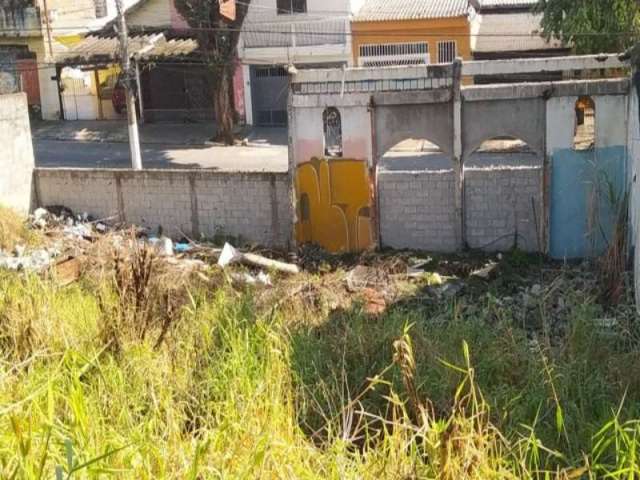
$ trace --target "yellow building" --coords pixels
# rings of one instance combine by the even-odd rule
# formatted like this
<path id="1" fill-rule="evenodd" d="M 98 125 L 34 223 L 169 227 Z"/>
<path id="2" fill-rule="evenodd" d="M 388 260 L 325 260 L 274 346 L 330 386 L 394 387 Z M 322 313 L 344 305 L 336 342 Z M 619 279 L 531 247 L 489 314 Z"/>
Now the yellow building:
<path id="1" fill-rule="evenodd" d="M 469 13 L 468 0 L 365 0 L 364 4 L 352 21 L 353 53 L 354 65 L 361 66 L 414 65 L 440 63 L 449 63 L 457 57 L 471 60 Z"/>

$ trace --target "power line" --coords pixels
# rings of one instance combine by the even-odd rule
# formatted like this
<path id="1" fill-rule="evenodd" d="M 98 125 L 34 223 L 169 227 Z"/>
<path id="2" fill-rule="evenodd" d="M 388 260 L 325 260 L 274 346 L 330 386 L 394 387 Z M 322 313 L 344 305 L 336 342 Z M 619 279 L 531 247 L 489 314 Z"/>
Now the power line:
<path id="1" fill-rule="evenodd" d="M 290 30 L 262 30 L 250 28 L 218 27 L 192 27 L 171 29 L 146 26 L 134 26 L 135 32 L 157 32 L 161 30 L 171 30 L 176 37 L 184 36 L 188 32 L 232 32 L 289 35 L 307 35 L 334 36 L 338 35 L 351 36 L 383 35 L 393 37 L 397 36 L 408 37 L 425 36 L 429 37 L 433 36 L 478 37 L 505 37 L 509 38 L 518 37 L 542 37 L 537 33 L 523 33 L 519 32 L 507 33 L 477 33 L 453 31 L 447 31 L 429 32 L 430 28 L 420 29 L 409 31 L 405 29 L 383 31 L 374 29 L 350 31 L 345 30 L 332 32 L 302 31 L 294 32 Z M 573 37 L 627 36 L 631 37 L 640 36 L 640 32 L 626 31 L 622 32 L 587 32 L 570 34 Z M 86 36 L 110 38 L 115 37 L 115 33 L 100 31 L 89 31 Z M 67 26 L 52 29 L 52 33 L 69 30 L 76 31 L 87 26 Z M 0 32 L 16 32 L 16 29 L 0 29 Z M 15 35 L 17 39 L 26 38 Z M 301 22 L 300 24 L 311 23 L 315 22 Z"/>

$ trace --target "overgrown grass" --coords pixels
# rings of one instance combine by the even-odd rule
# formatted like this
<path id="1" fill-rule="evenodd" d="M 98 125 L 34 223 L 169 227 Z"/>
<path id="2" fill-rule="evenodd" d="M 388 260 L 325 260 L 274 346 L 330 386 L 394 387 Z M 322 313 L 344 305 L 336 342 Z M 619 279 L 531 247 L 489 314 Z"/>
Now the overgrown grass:
<path id="1" fill-rule="evenodd" d="M 28 229 L 24 219 L 12 209 L 0 205 L 0 249 L 9 250 L 13 249 L 17 244 L 32 244 L 36 242 L 37 236 L 33 231 Z"/>
<path id="2" fill-rule="evenodd" d="M 280 309 L 268 308 L 258 302 L 253 291 L 238 293 L 227 285 L 191 284 L 168 328 L 160 309 L 146 309 L 150 302 L 162 302 L 164 292 L 140 302 L 145 308 L 137 311 L 130 292 L 139 290 L 129 276 L 125 287 L 117 272 L 97 284 L 89 278 L 64 290 L 35 276 L 0 275 L 0 478 L 51 478 L 57 470 L 58 478 L 281 478 L 390 479 L 407 478 L 472 479 L 503 478 L 636 478 L 640 471 L 636 449 L 640 425 L 640 350 L 636 322 L 620 320 L 615 327 L 603 328 L 600 320 L 608 315 L 588 293 L 567 291 L 571 314 L 563 337 L 555 339 L 528 325 L 493 292 L 441 302 L 399 303 L 382 316 L 370 317 L 357 305 L 343 310 L 304 305 L 293 298 Z M 544 295 L 533 308 L 544 321 L 552 321 Z M 309 285 L 324 281 L 318 277 L 308 277 Z"/>

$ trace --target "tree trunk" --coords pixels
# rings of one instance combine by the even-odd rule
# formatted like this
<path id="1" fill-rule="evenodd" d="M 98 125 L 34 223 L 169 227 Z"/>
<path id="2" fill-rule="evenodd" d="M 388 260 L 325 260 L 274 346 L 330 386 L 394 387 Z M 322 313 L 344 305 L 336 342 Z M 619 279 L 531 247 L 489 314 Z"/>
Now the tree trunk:
<path id="1" fill-rule="evenodd" d="M 218 87 L 214 93 L 214 107 L 217 125 L 217 139 L 228 145 L 234 145 L 234 137 L 233 132 L 235 111 L 234 113 L 233 90 L 233 69 L 225 66 L 221 70 L 219 80 L 216 87 Z"/>

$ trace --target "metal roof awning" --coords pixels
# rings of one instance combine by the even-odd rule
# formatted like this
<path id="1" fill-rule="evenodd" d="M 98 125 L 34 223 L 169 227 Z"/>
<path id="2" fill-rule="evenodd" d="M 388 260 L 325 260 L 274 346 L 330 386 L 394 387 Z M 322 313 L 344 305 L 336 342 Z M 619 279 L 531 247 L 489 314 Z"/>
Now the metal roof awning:
<path id="1" fill-rule="evenodd" d="M 188 38 L 167 39 L 163 33 L 158 34 L 136 35 L 130 36 L 128 46 L 130 57 L 143 61 L 158 60 L 173 58 L 188 57 L 197 51 L 199 46 L 197 40 Z M 80 42 L 70 47 L 67 51 L 56 54 L 55 58 L 56 64 L 71 65 L 80 65 L 110 63 L 118 61 L 120 56 L 120 46 L 117 36 L 99 36 L 89 35 Z"/>

